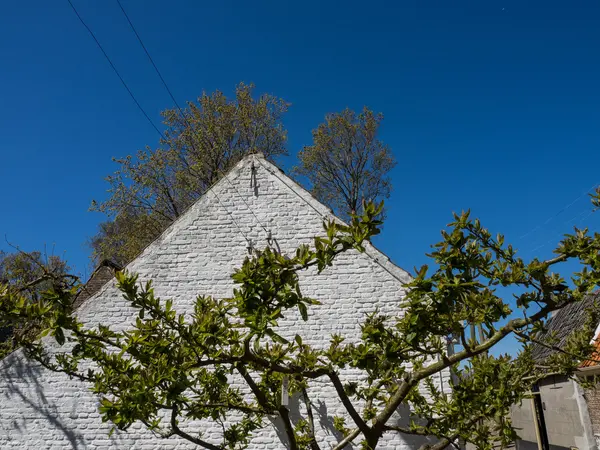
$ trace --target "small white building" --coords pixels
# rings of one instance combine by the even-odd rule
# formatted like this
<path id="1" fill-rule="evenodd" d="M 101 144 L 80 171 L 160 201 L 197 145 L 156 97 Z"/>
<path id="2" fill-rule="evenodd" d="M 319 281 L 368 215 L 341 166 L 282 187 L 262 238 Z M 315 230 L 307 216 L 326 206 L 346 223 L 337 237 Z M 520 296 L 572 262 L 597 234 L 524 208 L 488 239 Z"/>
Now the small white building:
<path id="1" fill-rule="evenodd" d="M 222 298 L 232 295 L 233 284 L 230 275 L 248 253 L 249 241 L 257 250 L 271 244 L 284 254 L 304 243 L 311 244 L 314 236 L 323 234 L 323 219 L 332 216 L 332 212 L 260 155 L 250 155 L 240 162 L 126 267 L 127 271 L 140 274 L 140 280 L 152 279 L 157 297 L 172 299 L 179 312 L 189 311 L 196 296 L 202 294 Z M 189 442 L 177 438 L 161 439 L 139 425 L 108 437 L 111 424 L 102 422 L 97 410 L 98 401 L 85 384 L 61 374 L 48 371 L 25 358 L 19 350 L 0 362 L 0 449 L 144 449 L 185 449 L 198 448 Z M 350 251 L 341 255 L 334 265 L 318 276 L 314 270 L 301 274 L 303 294 L 319 300 L 322 304 L 311 309 L 308 322 L 291 315 L 280 321 L 280 328 L 289 335 L 300 334 L 305 342 L 315 346 L 328 346 L 330 334 L 341 333 L 350 341 L 356 341 L 360 335 L 360 326 L 366 315 L 376 309 L 388 314 L 402 314 L 398 306 L 404 295 L 403 286 L 411 277 L 370 244 L 365 253 Z M 91 325 L 102 324 L 119 329 L 127 328 L 133 319 L 133 313 L 111 279 L 77 307 L 77 313 L 82 321 Z M 323 450 L 340 439 L 332 425 L 334 416 L 347 416 L 332 386 L 324 380 L 312 384 L 308 392 L 315 406 L 317 435 Z M 258 431 L 249 449 L 286 449 L 285 437 L 276 424 Z M 381 450 L 417 449 L 422 442 L 416 437 L 392 435 L 381 441 Z M 216 424 L 205 422 L 199 426 L 205 440 L 218 443 L 221 430 Z M 447 374 L 438 380 L 446 391 L 450 387 Z M 358 376 L 351 371 L 342 375 L 350 378 Z M 387 233 L 399 232 L 390 228 Z"/>

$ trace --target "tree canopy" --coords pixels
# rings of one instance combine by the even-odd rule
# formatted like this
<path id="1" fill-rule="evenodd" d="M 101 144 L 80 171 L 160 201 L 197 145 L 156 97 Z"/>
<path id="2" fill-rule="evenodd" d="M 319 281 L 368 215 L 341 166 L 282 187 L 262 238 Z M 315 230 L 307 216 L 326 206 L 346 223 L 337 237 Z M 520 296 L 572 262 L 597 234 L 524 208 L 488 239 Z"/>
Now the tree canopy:
<path id="1" fill-rule="evenodd" d="M 235 98 L 230 99 L 222 92 L 205 93 L 195 102 L 189 102 L 185 110 L 171 109 L 164 110 L 162 114 L 167 129 L 158 149 L 148 147 L 124 158 L 113 158 L 120 168 L 106 179 L 109 184 L 109 198 L 101 202 L 92 202 L 91 210 L 105 213 L 110 220 L 100 225 L 98 233 L 90 240 L 94 261 L 109 259 L 123 265 L 134 257 L 227 171 L 248 153 L 261 152 L 266 158 L 272 160 L 286 153 L 287 133 L 281 121 L 289 105 L 284 100 L 268 94 L 253 97 L 254 85 L 241 83 L 236 87 Z"/>
<path id="2" fill-rule="evenodd" d="M 423 449 L 443 449 L 455 442 L 469 442 L 484 450 L 513 441 L 516 435 L 508 416 L 510 406 L 526 397 L 532 383 L 551 371 L 573 376 L 580 361 L 591 358 L 593 333 L 599 320 L 597 305 L 589 311 L 588 323 L 570 337 L 561 349 L 550 339 L 538 340 L 550 313 L 581 300 L 596 288 L 600 280 L 600 234 L 576 229 L 558 244 L 551 259 L 524 261 L 500 234 L 494 236 L 467 212 L 456 214 L 429 256 L 434 269 L 424 266 L 417 270 L 395 315 L 369 314 L 362 323 L 359 343 L 350 343 L 337 333 L 329 337 L 329 346 L 321 349 L 308 345 L 301 334 L 288 339 L 277 324 L 294 309 L 306 320 L 319 299 L 303 296 L 298 274 L 312 266 L 319 272 L 329 270 L 341 253 L 364 250 L 365 241 L 378 232 L 382 207 L 367 203 L 360 216 L 354 215 L 349 226 L 326 221 L 323 235 L 315 238 L 312 246 L 301 245 L 294 254 L 282 255 L 268 247 L 247 257 L 232 276 L 236 287 L 231 298 L 220 299 L 199 294 L 189 317 L 177 312 L 172 301 L 156 298 L 151 281 L 141 284 L 135 274 L 118 273 L 118 286 L 137 314 L 130 330 L 121 331 L 102 325 L 91 329 L 78 321 L 70 309 L 74 290 L 59 284 L 34 305 L 23 300 L 21 293 L 4 284 L 0 291 L 0 326 L 36 318 L 64 350 L 48 353 L 40 343 L 24 339 L 21 343 L 29 355 L 51 369 L 85 380 L 101 399 L 100 414 L 121 430 L 139 422 L 163 437 L 176 435 L 206 449 L 241 449 L 264 427 L 272 426 L 266 418 L 276 416 L 282 420 L 289 449 L 323 449 L 315 434 L 310 384 L 316 380 L 331 383 L 348 416 L 334 418 L 341 437 L 333 449 L 342 450 L 349 442 L 360 443 L 364 450 L 376 450 L 385 435 L 392 433 L 434 437 Z M 295 422 L 281 397 L 284 378 L 289 384 L 289 395 L 297 395 L 305 403 L 306 415 Z M 489 350 L 513 334 L 526 346 L 518 356 L 492 356 Z M 190 422 L 198 419 L 215 421 L 223 425 L 222 442 L 206 436 Z M 434 381 L 436 375 L 449 369 L 454 375 L 453 393 L 442 392 Z M 542 363 L 532 360 L 530 347 L 533 342 L 557 349 Z M 390 419 L 403 403 L 410 407 L 405 427 Z M 347 367 L 362 373 L 361 381 L 346 382 L 340 374 Z M 559 269 L 571 260 L 582 264 L 580 272 L 560 274 Z M 248 396 L 228 381 L 235 374 L 246 384 Z M 516 304 L 502 296 L 508 286 L 514 294 Z M 477 326 L 481 331 L 477 337 L 469 330 Z M 456 341 L 454 348 L 449 350 L 449 341 Z"/>
<path id="3" fill-rule="evenodd" d="M 395 159 L 389 147 L 380 140 L 377 135 L 383 116 L 365 107 L 360 114 L 346 107 L 342 112 L 327 115 L 324 122 L 313 131 L 313 145 L 304 147 L 299 154 L 299 164 L 295 169 L 296 174 L 307 178 L 310 182 L 312 192 L 318 200 L 330 207 L 342 218 L 349 219 L 352 213 L 360 213 L 360 207 L 363 201 L 380 201 L 389 197 L 392 185 L 388 172 L 396 165 Z"/>
<path id="4" fill-rule="evenodd" d="M 286 146 L 287 134 L 282 119 L 289 106 L 284 100 L 268 94 L 253 97 L 254 86 L 241 83 L 237 86 L 234 99 L 228 99 L 220 90 L 210 94 L 205 93 L 195 102 L 189 102 L 185 110 L 167 109 L 162 114 L 167 128 L 157 150 L 147 147 L 133 155 L 114 159 L 120 168 L 106 179 L 110 185 L 108 199 L 101 202 L 92 201 L 91 209 L 108 215 L 108 220 L 100 224 L 98 232 L 90 240 L 93 262 L 108 258 L 123 266 L 133 258 L 228 170 L 247 154 L 258 151 L 271 161 L 287 153 Z M 348 220 L 353 212 L 360 213 L 361 201 L 378 201 L 389 197 L 392 185 L 388 174 L 396 163 L 391 150 L 377 136 L 383 116 L 365 108 L 359 114 L 349 109 L 329 115 L 313 132 L 313 145 L 304 147 L 299 154 L 299 165 L 293 169 L 296 174 L 309 180 L 313 194 L 321 201 L 329 206 L 341 217 Z"/>
<path id="5" fill-rule="evenodd" d="M 40 301 L 44 292 L 52 288 L 54 280 L 60 280 L 67 281 L 72 284 L 77 278 L 69 274 L 70 268 L 66 262 L 57 255 L 45 255 L 38 251 L 28 252 L 17 251 L 9 253 L 0 250 L 0 284 L 16 292 L 28 303 L 34 303 Z M 9 323 L 4 328 L 0 322 L 0 359 L 15 349 L 15 343 L 26 337 L 35 338 L 39 331 L 38 325 L 36 320 L 20 322 L 16 328 Z"/>

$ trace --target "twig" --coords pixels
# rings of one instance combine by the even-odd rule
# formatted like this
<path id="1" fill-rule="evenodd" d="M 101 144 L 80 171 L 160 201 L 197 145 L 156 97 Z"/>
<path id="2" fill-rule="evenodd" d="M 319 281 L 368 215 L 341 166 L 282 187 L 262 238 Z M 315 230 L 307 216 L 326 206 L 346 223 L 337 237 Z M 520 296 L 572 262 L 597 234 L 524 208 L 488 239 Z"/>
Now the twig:
<path id="1" fill-rule="evenodd" d="M 312 407 L 306 388 L 302 386 L 302 393 L 307 413 L 308 422 L 310 431 L 310 437 L 311 439 L 310 446 L 312 450 L 320 450 L 320 446 L 318 444 L 316 440 L 315 432 L 314 419 L 312 409 Z"/>

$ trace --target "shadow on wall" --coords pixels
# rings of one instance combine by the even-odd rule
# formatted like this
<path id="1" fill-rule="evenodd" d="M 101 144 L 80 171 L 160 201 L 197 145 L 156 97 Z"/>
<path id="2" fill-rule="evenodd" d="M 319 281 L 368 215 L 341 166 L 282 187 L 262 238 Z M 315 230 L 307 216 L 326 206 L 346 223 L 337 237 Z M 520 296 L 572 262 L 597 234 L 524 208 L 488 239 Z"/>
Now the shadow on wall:
<path id="1" fill-rule="evenodd" d="M 41 380 L 43 378 L 42 367 L 27 360 L 20 351 L 16 351 L 5 359 L 0 367 L 0 380 L 2 384 L 2 391 L 3 404 L 8 406 L 21 404 L 27 406 L 28 411 L 15 411 L 14 418 L 4 424 L 11 429 L 0 430 L 8 441 L 12 440 L 11 433 L 27 434 L 32 432 L 27 429 L 27 424 L 35 422 L 38 418 L 43 419 L 43 423 L 49 423 L 56 429 L 63 433 L 71 448 L 77 450 L 85 448 L 85 443 L 82 435 L 66 426 L 60 419 L 57 405 L 49 402 L 44 392 Z M 31 393 L 35 393 L 35 398 L 31 398 Z"/>
<path id="2" fill-rule="evenodd" d="M 328 415 L 327 411 L 327 407 L 325 403 L 319 400 L 317 405 L 313 404 L 313 413 L 315 422 L 315 427 L 319 427 L 327 435 L 334 436 L 337 442 L 343 439 L 343 435 L 333 426 L 333 416 Z M 290 410 L 290 419 L 294 427 L 301 419 L 306 419 L 302 414 L 300 410 L 301 404 L 300 394 L 296 394 L 290 397 L 289 412 Z M 282 420 L 278 417 L 269 419 L 276 431 L 279 441 L 284 445 L 286 449 L 290 448 L 289 443 Z M 350 445 L 346 448 L 355 448 Z"/>
<path id="3" fill-rule="evenodd" d="M 319 429 L 328 436 L 333 436 L 336 442 L 342 441 L 344 435 L 334 428 L 334 417 L 328 413 L 327 405 L 322 401 L 318 399 L 317 404 L 312 403 L 314 418 L 317 431 L 317 440 L 319 437 Z M 289 406 L 290 414 L 290 418 L 294 427 L 301 419 L 305 419 L 300 410 L 305 408 L 301 402 L 300 395 L 296 394 L 291 397 Z M 403 405 L 390 420 L 389 425 L 409 428 L 410 412 L 408 406 Z M 437 439 L 427 437 L 411 435 L 402 435 L 403 443 L 410 448 L 418 448 L 424 444 L 433 444 L 437 442 Z M 289 444 L 283 423 L 280 418 L 269 419 L 276 430 L 279 441 L 284 445 L 286 449 L 289 449 Z M 355 449 L 360 447 L 360 439 L 356 439 L 354 443 L 344 447 L 350 449 Z M 347 426 L 352 427 L 350 422 Z"/>
<path id="4" fill-rule="evenodd" d="M 13 406 L 22 405 L 26 408 L 9 412 L 4 417 L 12 415 L 12 419 L 0 422 L 0 435 L 9 442 L 19 435 L 24 436 L 39 433 L 34 440 L 39 442 L 43 438 L 44 426 L 60 431 L 65 439 L 60 441 L 63 449 L 84 450 L 89 443 L 80 432 L 67 426 L 61 417 L 68 417 L 68 412 L 60 408 L 45 395 L 44 389 L 48 384 L 45 375 L 46 370 L 26 359 L 18 350 L 0 363 L 0 396 L 5 414 Z M 326 403 L 318 399 L 312 405 L 318 440 L 334 440 L 338 443 L 344 436 L 334 428 L 334 416 L 329 413 Z M 294 426 L 303 418 L 304 405 L 299 395 L 295 395 L 290 398 L 290 418 Z M 390 420 L 390 425 L 405 427 L 409 426 L 410 410 L 404 405 Z M 426 443 L 435 443 L 437 440 L 419 436 L 403 435 L 402 439 L 408 448 L 417 448 Z M 279 418 L 272 418 L 271 422 L 284 449 L 290 448 L 283 424 Z M 347 449 L 355 449 L 359 447 L 360 438 L 352 445 L 347 445 Z M 380 442 L 385 446 L 386 439 Z M 348 428 L 353 425 L 348 423 Z M 17 442 L 23 442 L 17 438 Z"/>

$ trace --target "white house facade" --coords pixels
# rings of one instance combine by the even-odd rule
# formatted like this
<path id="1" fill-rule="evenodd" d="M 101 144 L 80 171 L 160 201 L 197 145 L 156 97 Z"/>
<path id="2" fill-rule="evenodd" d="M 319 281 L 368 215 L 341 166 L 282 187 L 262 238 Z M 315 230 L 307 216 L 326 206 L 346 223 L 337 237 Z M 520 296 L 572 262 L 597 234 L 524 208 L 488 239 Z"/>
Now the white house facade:
<path id="1" fill-rule="evenodd" d="M 314 236 L 323 233 L 322 220 L 333 215 L 329 210 L 260 155 L 252 155 L 245 158 L 126 267 L 128 271 L 139 274 L 141 280 L 152 279 L 157 297 L 172 299 L 179 312 L 189 311 L 196 296 L 202 294 L 221 298 L 231 296 L 233 285 L 230 275 L 248 253 L 248 246 L 260 249 L 268 245 L 278 248 L 284 255 L 304 243 L 311 244 Z M 51 372 L 26 359 L 22 352 L 17 351 L 0 362 L 0 449 L 88 449 L 92 450 L 129 449 L 152 450 L 157 449 L 198 449 L 192 443 L 178 438 L 162 439 L 139 425 L 109 437 L 110 423 L 103 423 L 97 410 L 98 400 L 84 383 L 61 374 Z M 360 326 L 366 315 L 376 309 L 387 314 L 402 314 L 398 306 L 404 295 L 403 284 L 410 280 L 409 275 L 369 244 L 365 253 L 350 251 L 341 255 L 334 265 L 319 275 L 313 270 L 301 275 L 303 294 L 320 300 L 321 304 L 312 308 L 307 323 L 292 314 L 279 322 L 281 330 L 289 335 L 300 334 L 304 342 L 319 347 L 328 346 L 330 334 L 341 333 L 349 341 L 357 341 L 360 335 Z M 126 329 L 135 317 L 112 280 L 78 307 L 77 313 L 82 321 L 91 325 L 100 323 L 118 329 Z M 324 450 L 340 439 L 332 425 L 333 416 L 347 416 L 332 386 L 324 381 L 311 384 L 309 392 L 314 405 L 318 440 Z M 255 435 L 249 449 L 286 449 L 285 437 L 278 427 L 269 425 Z M 391 435 L 381 442 L 381 450 L 400 450 L 418 448 L 423 441 L 411 436 Z M 194 423 L 206 441 L 218 443 L 221 429 L 216 423 Z M 449 378 L 446 374 L 437 380 L 445 390 L 449 389 Z M 358 376 L 351 371 L 343 374 L 347 379 Z"/>

